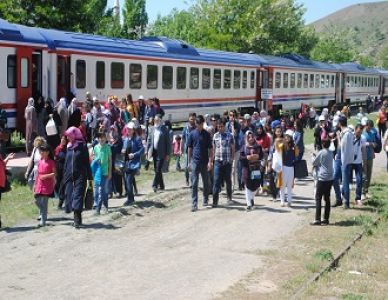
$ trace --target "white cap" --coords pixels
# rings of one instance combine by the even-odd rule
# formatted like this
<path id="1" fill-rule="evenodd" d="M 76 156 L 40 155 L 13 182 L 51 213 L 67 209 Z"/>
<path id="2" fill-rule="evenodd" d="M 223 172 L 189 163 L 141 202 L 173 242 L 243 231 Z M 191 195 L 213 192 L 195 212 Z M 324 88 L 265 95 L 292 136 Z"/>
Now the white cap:
<path id="1" fill-rule="evenodd" d="M 134 122 L 130 122 L 127 124 L 127 128 L 130 129 L 135 129 L 135 123 Z"/>
<path id="2" fill-rule="evenodd" d="M 294 133 L 295 132 L 289 129 L 287 130 L 286 130 L 285 134 L 291 136 L 292 137 Z"/>
<path id="3" fill-rule="evenodd" d="M 348 125 L 348 128 L 352 131 L 356 130 L 354 129 L 356 128 L 352 125 Z"/>
<path id="4" fill-rule="evenodd" d="M 250 120 L 251 118 L 252 117 L 248 114 L 245 114 L 244 117 L 245 120 Z"/>
<path id="5" fill-rule="evenodd" d="M 145 99 L 143 95 L 141 95 L 137 98 L 140 100 L 144 100 Z"/>
<path id="6" fill-rule="evenodd" d="M 319 117 L 319 121 L 325 121 L 326 119 L 324 115 L 320 115 Z"/>
<path id="7" fill-rule="evenodd" d="M 368 118 L 367 117 L 363 117 L 361 120 L 361 124 L 362 126 L 366 126 L 367 124 Z"/>
<path id="8" fill-rule="evenodd" d="M 92 100 L 95 101 L 99 100 L 98 99 L 95 95 Z"/>

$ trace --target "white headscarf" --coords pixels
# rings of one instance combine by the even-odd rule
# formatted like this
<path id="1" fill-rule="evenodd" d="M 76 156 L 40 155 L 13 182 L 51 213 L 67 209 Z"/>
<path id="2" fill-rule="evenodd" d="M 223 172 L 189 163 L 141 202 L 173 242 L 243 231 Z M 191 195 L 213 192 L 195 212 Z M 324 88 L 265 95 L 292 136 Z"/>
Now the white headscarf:
<path id="1" fill-rule="evenodd" d="M 28 99 L 27 108 L 32 107 L 34 107 L 34 99 L 31 97 Z"/>

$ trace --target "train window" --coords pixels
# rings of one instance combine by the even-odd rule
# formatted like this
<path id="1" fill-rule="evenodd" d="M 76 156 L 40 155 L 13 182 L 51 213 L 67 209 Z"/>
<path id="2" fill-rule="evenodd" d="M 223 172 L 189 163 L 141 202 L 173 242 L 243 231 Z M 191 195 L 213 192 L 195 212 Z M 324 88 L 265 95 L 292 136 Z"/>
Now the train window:
<path id="1" fill-rule="evenodd" d="M 371 78 L 369 77 L 367 77 L 367 86 L 370 87 L 371 85 L 370 86 L 371 82 Z"/>
<path id="2" fill-rule="evenodd" d="M 247 87 L 247 71 L 243 71 L 243 79 L 242 86 L 245 90 Z"/>
<path id="3" fill-rule="evenodd" d="M 333 75 L 331 75 L 331 87 L 333 88 L 335 85 L 335 76 Z"/>
<path id="4" fill-rule="evenodd" d="M 16 88 L 17 84 L 16 83 L 17 79 L 16 70 L 16 55 L 8 55 L 7 58 L 7 87 L 10 88 Z"/>
<path id="5" fill-rule="evenodd" d="M 300 73 L 298 73 L 297 76 L 297 88 L 300 88 L 298 89 L 302 88 L 302 79 L 303 75 Z"/>
<path id="6" fill-rule="evenodd" d="M 221 70 L 219 69 L 214 69 L 213 84 L 213 88 L 216 89 L 220 89 L 221 87 Z"/>
<path id="7" fill-rule="evenodd" d="M 141 89 L 142 83 L 142 66 L 139 64 L 130 64 L 130 88 L 133 89 Z"/>
<path id="8" fill-rule="evenodd" d="M 255 88 L 255 72 L 253 71 L 251 71 L 250 82 L 250 87 L 251 89 Z"/>
<path id="9" fill-rule="evenodd" d="M 326 75 L 326 78 L 325 87 L 328 88 L 330 87 L 330 75 Z"/>
<path id="10" fill-rule="evenodd" d="M 309 86 L 310 88 L 314 88 L 314 74 L 310 74 L 310 79 Z"/>
<path id="11" fill-rule="evenodd" d="M 112 62 L 111 65 L 111 88 L 114 89 L 120 89 L 124 88 L 124 64 L 122 63 Z"/>
<path id="12" fill-rule="evenodd" d="M 83 60 L 77 60 L 76 63 L 76 87 L 82 89 L 86 87 L 86 62 Z"/>
<path id="13" fill-rule="evenodd" d="M 320 74 L 315 74 L 315 88 L 319 88 L 320 86 Z"/>
<path id="14" fill-rule="evenodd" d="M 156 65 L 147 65 L 147 89 L 157 89 L 158 85 L 158 66 Z"/>
<path id="15" fill-rule="evenodd" d="M 172 89 L 173 87 L 173 67 L 171 66 L 163 66 L 162 69 L 162 88 L 165 89 Z"/>
<path id="16" fill-rule="evenodd" d="M 363 84 L 364 82 L 364 87 L 367 87 L 367 77 L 364 77 Z"/>
<path id="17" fill-rule="evenodd" d="M 350 79 L 350 86 L 353 87 L 355 86 L 355 80 L 354 76 L 351 76 Z"/>
<path id="18" fill-rule="evenodd" d="M 187 71 L 186 67 L 177 67 L 177 89 L 186 89 L 186 80 L 187 82 L 186 75 Z"/>
<path id="19" fill-rule="evenodd" d="M 96 64 L 96 88 L 99 89 L 104 89 L 105 87 L 105 62 L 99 61 L 97 61 Z"/>
<path id="20" fill-rule="evenodd" d="M 321 75 L 321 82 L 320 86 L 321 88 L 325 88 L 325 75 Z"/>
<path id="21" fill-rule="evenodd" d="M 241 87 L 241 71 L 237 70 L 235 70 L 234 73 L 234 89 L 240 89 Z"/>
<path id="22" fill-rule="evenodd" d="M 24 88 L 28 87 L 29 81 L 29 63 L 28 58 L 22 58 L 21 61 L 21 87 Z"/>
<path id="23" fill-rule="evenodd" d="M 210 89 L 211 75 L 211 70 L 207 68 L 203 68 L 205 69 L 202 69 L 202 89 Z"/>
<path id="24" fill-rule="evenodd" d="M 295 73 L 291 73 L 290 80 L 290 88 L 295 88 Z"/>
<path id="25" fill-rule="evenodd" d="M 197 68 L 190 68 L 190 89 L 198 89 L 199 85 L 199 69 Z"/>
<path id="26" fill-rule="evenodd" d="M 304 88 L 308 88 L 308 74 L 304 74 L 303 87 Z"/>
<path id="27" fill-rule="evenodd" d="M 275 77 L 275 88 L 280 88 L 281 86 L 281 74 L 280 72 L 276 72 Z"/>
<path id="28" fill-rule="evenodd" d="M 283 88 L 288 88 L 289 82 L 289 74 L 287 73 L 283 73 Z"/>
<path id="29" fill-rule="evenodd" d="M 224 70 L 224 80 L 223 85 L 224 89 L 230 89 L 231 87 L 231 70 Z"/>
<path id="30" fill-rule="evenodd" d="M 362 87 L 362 77 L 358 77 L 358 87 Z"/>

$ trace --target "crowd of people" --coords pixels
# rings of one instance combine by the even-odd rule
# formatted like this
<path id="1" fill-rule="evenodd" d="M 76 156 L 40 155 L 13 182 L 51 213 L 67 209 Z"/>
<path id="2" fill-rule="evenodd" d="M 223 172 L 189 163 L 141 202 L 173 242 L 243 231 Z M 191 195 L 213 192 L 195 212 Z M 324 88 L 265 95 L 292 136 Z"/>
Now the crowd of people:
<path id="1" fill-rule="evenodd" d="M 355 204 L 361 206 L 368 196 L 375 154 L 385 149 L 388 162 L 387 102 L 379 110 L 378 130 L 361 108 L 357 116 L 358 124 L 354 127 L 348 124 L 350 111 L 346 107 L 339 111 L 330 112 L 325 107 L 319 115 L 313 106 L 302 105 L 298 114 L 282 113 L 276 118 L 263 109 L 252 114 L 241 114 L 234 110 L 212 115 L 197 115 L 193 112 L 188 115 L 188 121 L 180 134 L 173 134 L 171 123 L 163 120 L 164 111 L 156 97 L 145 100 L 142 95 L 135 101 L 130 94 L 120 100 L 114 96 L 103 102 L 87 93 L 82 105 L 75 97 L 69 104 L 64 97 L 55 105 L 49 100 L 30 98 L 25 111 L 26 125 L 26 151 L 31 159 L 25 175 L 28 183 L 33 191 L 40 213 L 39 226 L 46 226 L 48 197 L 59 197 L 58 208 L 74 214 L 74 227 L 79 228 L 82 224 L 82 214 L 87 189 L 93 186 L 93 208 L 98 216 L 103 208 L 108 213 L 110 197 L 126 197 L 125 206 L 133 204 L 137 193 L 136 177 L 143 166 L 147 170 L 152 161 L 154 169 L 153 192 L 165 190 L 164 172 L 168 172 L 171 158 L 175 158 L 176 171 L 184 171 L 187 186 L 191 187 L 192 213 L 198 210 L 198 184 L 201 176 L 203 185 L 203 206 L 216 208 L 219 204 L 221 188 L 226 187 L 227 204 L 233 204 L 233 193 L 238 190 L 245 192 L 246 210 L 251 211 L 255 204 L 255 195 L 269 194 L 274 202 L 279 200 L 281 207 L 293 205 L 293 190 L 296 177 L 307 176 L 297 174 L 300 168 L 306 168 L 305 158 L 304 132 L 306 127 L 314 128 L 314 147 L 317 153 L 312 160 L 315 183 L 316 216 L 313 225 L 329 224 L 330 213 L 330 191 L 333 186 L 335 193 L 335 206 L 350 207 L 350 188 L 354 173 L 356 179 Z M 321 219 L 321 206 L 322 196 L 325 201 L 324 215 Z"/>

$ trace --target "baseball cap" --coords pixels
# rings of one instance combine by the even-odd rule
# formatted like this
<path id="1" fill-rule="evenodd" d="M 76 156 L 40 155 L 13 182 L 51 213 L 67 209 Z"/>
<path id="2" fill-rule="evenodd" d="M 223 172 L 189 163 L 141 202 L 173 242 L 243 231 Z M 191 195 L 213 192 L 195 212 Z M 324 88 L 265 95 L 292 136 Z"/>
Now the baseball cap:
<path id="1" fill-rule="evenodd" d="M 319 120 L 320 121 L 325 121 L 326 120 L 325 117 L 326 116 L 320 115 Z"/>
<path id="2" fill-rule="evenodd" d="M 145 99 L 143 95 L 141 95 L 137 98 L 140 100 L 144 100 Z"/>
<path id="3" fill-rule="evenodd" d="M 248 114 L 245 114 L 244 117 L 245 120 L 250 120 L 251 118 L 252 117 Z"/>
<path id="4" fill-rule="evenodd" d="M 362 126 L 366 126 L 367 124 L 368 118 L 367 117 L 363 117 L 361 120 L 361 124 Z"/>
<path id="5" fill-rule="evenodd" d="M 130 122 L 127 124 L 127 128 L 130 129 L 135 129 L 135 123 L 134 122 Z"/>

